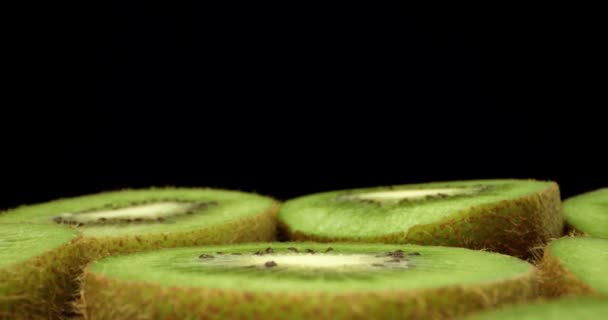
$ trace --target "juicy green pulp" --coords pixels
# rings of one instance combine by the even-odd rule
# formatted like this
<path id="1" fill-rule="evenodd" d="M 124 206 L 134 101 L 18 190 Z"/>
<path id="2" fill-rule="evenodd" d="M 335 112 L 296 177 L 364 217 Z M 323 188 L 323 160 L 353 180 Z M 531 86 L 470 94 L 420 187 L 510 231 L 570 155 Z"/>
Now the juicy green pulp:
<path id="1" fill-rule="evenodd" d="M 564 216 L 567 222 L 578 230 L 596 237 L 608 238 L 608 188 L 606 188 L 567 199 L 564 203 Z"/>
<path id="2" fill-rule="evenodd" d="M 569 270 L 572 274 L 592 288 L 603 294 L 608 294 L 608 240 L 596 238 L 581 238 L 571 237 L 557 240 L 551 243 L 548 248 L 549 252 L 561 262 L 563 266 Z"/>
<path id="3" fill-rule="evenodd" d="M 498 320 L 560 320 L 562 319 L 567 320 L 578 319 L 582 320 L 605 319 L 608 309 L 608 300 L 604 299 L 584 298 L 577 298 L 573 299 L 565 299 L 557 300 L 545 303 L 530 304 L 518 305 L 478 314 L 468 319 L 473 320 L 481 320 L 485 319 Z"/>
<path id="4" fill-rule="evenodd" d="M 83 235 L 91 237 L 117 236 L 139 234 L 199 230 L 203 227 L 209 227 L 261 213 L 272 205 L 272 199 L 258 195 L 232 191 L 205 189 L 163 189 L 129 190 L 105 193 L 58 200 L 42 204 L 22 207 L 2 213 L 0 213 L 0 222 L 25 222 L 57 224 L 51 220 L 65 212 L 77 212 L 97 208 L 103 208 L 107 203 L 119 207 L 154 199 L 169 199 L 202 202 L 217 201 L 218 205 L 208 207 L 194 214 L 167 219 L 167 222 L 153 222 L 98 225 L 86 225 L 79 228 Z"/>
<path id="5" fill-rule="evenodd" d="M 59 228 L 53 225 L 35 224 L 16 224 L 8 223 L 6 224 L 0 224 L 0 269 L 6 267 L 20 263 L 66 244 L 75 237 L 77 232 L 66 226 Z"/>
<path id="6" fill-rule="evenodd" d="M 478 185 L 487 185 L 493 187 L 471 196 L 459 196 L 451 198 L 417 201 L 388 205 L 382 205 L 371 203 L 339 200 L 339 195 L 363 193 L 388 189 L 386 187 L 337 191 L 323 193 L 305 196 L 286 202 L 282 207 L 279 213 L 279 219 L 293 230 L 320 236 L 335 237 L 367 237 L 400 232 L 406 232 L 415 225 L 427 224 L 439 221 L 446 218 L 464 215 L 470 207 L 490 205 L 506 200 L 514 199 L 544 190 L 550 186 L 550 182 L 518 180 L 479 180 L 475 181 L 447 182 L 394 186 L 393 190 L 462 187 L 472 187 Z"/>
<path id="7" fill-rule="evenodd" d="M 332 244 L 333 251 L 326 254 L 382 254 L 399 249 L 408 252 L 419 252 L 420 256 L 406 256 L 413 266 L 409 268 L 390 269 L 359 273 L 339 270 L 312 270 L 301 272 L 276 268 L 235 268 L 209 267 L 197 257 L 203 253 L 212 254 L 216 252 L 250 254 L 270 247 L 278 254 L 286 254 L 288 247 L 295 247 L 302 251 L 307 248 L 320 252 L 324 252 L 329 245 L 314 243 L 262 243 L 228 246 L 213 246 L 209 247 L 166 249 L 151 252 L 111 257 L 95 262 L 89 267 L 92 272 L 114 279 L 129 281 L 138 281 L 166 286 L 213 288 L 268 292 L 272 291 L 291 292 L 295 290 L 340 292 L 357 290 L 366 291 L 404 290 L 424 288 L 434 288 L 452 285 L 473 285 L 515 278 L 532 270 L 532 266 L 516 258 L 504 255 L 458 248 L 406 245 L 354 244 Z M 272 260 L 272 254 L 267 254 L 268 260 Z"/>

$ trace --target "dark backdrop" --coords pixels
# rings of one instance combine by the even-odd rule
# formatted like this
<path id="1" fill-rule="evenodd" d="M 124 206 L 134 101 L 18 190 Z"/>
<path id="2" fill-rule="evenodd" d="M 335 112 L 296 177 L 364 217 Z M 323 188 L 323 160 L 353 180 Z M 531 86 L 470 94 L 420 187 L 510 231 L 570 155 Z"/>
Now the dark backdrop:
<path id="1" fill-rule="evenodd" d="M 532 178 L 559 181 L 564 197 L 608 185 L 605 118 L 600 111 L 607 105 L 597 78 L 602 75 L 598 36 L 592 19 L 570 19 L 545 15 L 497 17 L 450 14 L 414 15 L 393 9 L 341 8 L 335 9 L 238 7 L 223 9 L 135 1 L 101 8 L 91 23 L 73 24 L 57 21 L 39 29 L 40 52 L 28 52 L 32 65 L 16 118 L 6 113 L 2 120 L 2 192 L 0 208 L 107 190 L 153 186 L 206 186 L 253 191 L 283 199 L 324 190 L 440 180 L 491 178 Z M 85 48 L 92 43 L 93 55 Z M 92 25 L 92 31 L 78 30 Z"/>

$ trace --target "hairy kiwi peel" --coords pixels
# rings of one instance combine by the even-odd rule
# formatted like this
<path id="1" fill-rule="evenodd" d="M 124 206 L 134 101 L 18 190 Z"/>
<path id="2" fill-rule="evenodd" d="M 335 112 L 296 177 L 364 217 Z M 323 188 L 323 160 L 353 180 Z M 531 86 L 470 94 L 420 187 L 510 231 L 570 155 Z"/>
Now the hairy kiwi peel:
<path id="1" fill-rule="evenodd" d="M 59 229 L 48 225 L 22 224 L 0 224 L 0 229 L 8 228 L 13 232 L 22 232 L 30 241 L 38 241 L 32 246 L 47 246 L 46 250 L 31 252 L 32 242 L 26 243 L 25 247 L 18 240 L 8 245 L 24 247 L 19 249 L 25 254 L 14 254 L 10 257 L 4 256 L 0 270 L 0 319 L 57 319 L 66 316 L 65 312 L 71 308 L 70 304 L 77 296 L 78 291 L 74 282 L 74 276 L 80 273 L 83 265 L 91 259 L 90 252 L 81 245 L 77 232 L 68 228 Z M 6 240 L 5 233 L 1 240 Z M 1 250 L 11 250 L 5 247 Z"/>
<path id="2" fill-rule="evenodd" d="M 608 238 L 608 188 L 604 188 L 598 190 L 586 193 L 573 197 L 569 198 L 564 201 L 564 216 L 568 230 L 572 233 L 577 235 L 590 236 L 604 238 Z"/>
<path id="3" fill-rule="evenodd" d="M 536 268 L 530 266 L 517 275 L 473 283 L 423 287 L 418 289 L 393 287 L 362 290 L 353 290 L 346 284 L 338 291 L 303 285 L 289 290 L 283 289 L 272 290 L 267 288 L 250 287 L 236 279 L 225 287 L 196 286 L 206 280 L 195 279 L 189 287 L 170 283 L 160 284 L 152 280 L 142 281 L 105 274 L 109 267 L 102 260 L 88 267 L 83 278 L 82 308 L 88 319 L 131 319 L 140 317 L 150 319 L 181 318 L 203 318 L 207 319 L 238 318 L 343 319 L 393 318 L 401 317 L 414 318 L 449 318 L 466 314 L 472 311 L 489 308 L 505 303 L 526 301 L 536 297 L 538 292 L 534 281 Z M 313 248 L 316 252 L 327 245 L 308 243 L 271 243 L 257 245 L 262 249 L 268 246 L 282 251 L 289 246 Z M 243 246 L 168 249 L 161 252 L 167 252 L 191 250 L 195 253 L 221 251 L 227 254 Z M 417 250 L 424 256 L 434 250 L 455 251 L 467 249 L 451 248 L 423 247 L 411 245 L 402 246 L 403 250 Z M 360 246 L 379 251 L 393 249 L 394 245 L 375 245 L 331 244 L 339 252 L 346 247 Z M 491 253 L 472 252 L 476 255 L 495 255 Z M 267 281 L 281 281 L 283 275 Z M 111 259 L 126 259 L 130 256 L 123 256 Z M 136 254 L 140 258 L 148 253 Z"/>
<path id="4" fill-rule="evenodd" d="M 544 190 L 517 198 L 479 206 L 474 206 L 464 211 L 433 223 L 415 225 L 406 231 L 367 237 L 332 237 L 300 232 L 281 221 L 279 212 L 279 232 L 280 238 L 296 241 L 312 241 L 325 242 L 346 241 L 392 243 L 409 243 L 426 245 L 454 246 L 482 250 L 488 250 L 515 256 L 525 259 L 532 259 L 540 255 L 540 251 L 549 240 L 560 237 L 563 233 L 564 225 L 561 213 L 561 202 L 558 184 L 550 183 Z"/>
<path id="5" fill-rule="evenodd" d="M 549 297 L 579 295 L 587 295 L 608 296 L 608 282 L 605 277 L 605 266 L 608 265 L 608 240 L 603 239 L 566 237 L 552 242 L 545 250 L 542 260 L 538 265 L 539 271 L 539 280 L 542 294 Z M 556 246 L 572 245 L 577 245 L 578 242 L 582 245 L 577 249 L 582 252 L 572 252 L 567 255 L 554 253 Z M 575 269 L 575 264 L 579 264 L 584 267 Z"/>

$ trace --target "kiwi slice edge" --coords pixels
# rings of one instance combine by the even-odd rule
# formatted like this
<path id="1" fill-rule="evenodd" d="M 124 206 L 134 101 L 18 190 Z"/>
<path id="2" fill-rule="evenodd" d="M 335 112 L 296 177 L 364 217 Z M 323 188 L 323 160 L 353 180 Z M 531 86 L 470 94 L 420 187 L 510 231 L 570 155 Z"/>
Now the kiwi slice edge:
<path id="1" fill-rule="evenodd" d="M 475 180 L 471 181 L 452 181 L 374 188 L 337 191 L 305 196 L 288 201 L 284 204 L 279 212 L 279 229 L 281 239 L 296 241 L 341 242 L 346 241 L 392 243 L 407 243 L 463 247 L 474 249 L 485 249 L 528 259 L 537 257 L 546 243 L 551 239 L 559 237 L 563 234 L 563 222 L 559 189 L 557 183 L 529 180 Z M 338 234 L 327 220 L 322 224 L 317 223 L 315 229 L 303 225 L 315 225 L 315 216 L 327 218 L 337 214 L 322 206 L 335 206 L 333 198 L 342 194 L 348 194 L 379 190 L 398 190 L 402 188 L 418 188 L 422 189 L 443 188 L 477 187 L 490 186 L 483 189 L 472 198 L 453 198 L 461 203 L 459 209 L 435 220 L 429 219 L 424 223 L 408 222 L 409 227 L 405 227 L 398 217 L 401 203 L 393 204 L 394 210 L 390 207 L 386 210 L 391 216 L 379 218 L 386 222 L 373 226 L 367 222 L 372 233 L 363 234 L 356 230 L 345 229 L 351 223 L 355 229 L 364 225 L 348 217 L 348 223 L 335 222 L 335 226 L 345 230 L 343 235 Z M 516 188 L 518 184 L 526 185 L 527 191 L 512 197 L 493 197 L 488 201 L 484 200 L 484 194 L 498 192 L 502 186 L 512 186 Z M 343 210 L 358 210 L 356 218 L 363 219 L 366 211 L 375 213 L 376 217 L 384 209 L 365 200 L 355 205 L 361 208 L 349 208 Z M 449 212 L 450 198 L 434 196 L 430 198 L 441 210 Z M 405 202 L 406 210 L 423 202 Z M 306 212 L 306 218 L 297 218 L 298 212 Z M 314 197 L 324 197 L 317 203 L 313 202 Z M 476 201 L 470 205 L 465 205 L 469 199 Z M 499 187 L 492 191 L 493 186 Z"/>
<path id="2" fill-rule="evenodd" d="M 551 242 L 546 248 L 542 259 L 538 266 L 543 295 L 551 297 L 569 295 L 598 295 L 608 296 L 608 279 L 604 275 L 608 267 L 608 239 L 581 237 L 564 237 Z"/>
<path id="3" fill-rule="evenodd" d="M 532 266 L 513 257 L 459 248 L 427 247 L 412 245 L 353 244 L 298 243 L 263 243 L 227 246 L 195 247 L 159 250 L 152 252 L 110 257 L 94 263 L 85 270 L 82 306 L 87 315 L 101 319 L 110 319 L 121 314 L 128 317 L 137 315 L 154 318 L 171 317 L 193 317 L 204 314 L 212 318 L 248 316 L 256 318 L 271 317 L 281 312 L 281 316 L 293 318 L 346 318 L 371 316 L 382 317 L 408 316 L 431 317 L 462 315 L 474 310 L 487 308 L 507 302 L 526 301 L 537 296 L 537 289 L 534 282 L 535 270 Z M 309 259 L 319 258 L 324 265 L 327 255 L 340 255 L 349 253 L 365 253 L 370 255 L 369 268 L 377 268 L 378 272 L 334 271 L 290 269 L 281 255 L 304 255 Z M 444 255 L 446 261 L 463 254 L 462 262 L 473 256 L 494 266 L 504 263 L 507 267 L 485 272 L 453 271 L 452 278 L 444 274 L 450 263 L 436 269 L 429 267 L 429 259 L 439 259 Z M 398 251 L 412 264 L 411 270 L 393 268 L 390 261 Z M 248 262 L 226 271 L 221 263 L 234 261 L 234 257 Z M 375 267 L 374 259 L 386 259 L 385 267 Z M 127 270 L 129 265 L 138 269 L 137 275 Z M 461 272 L 465 277 L 457 280 L 453 273 Z M 438 275 L 431 279 L 427 272 Z M 419 281 L 420 288 L 410 280 Z M 292 253 L 289 248 L 296 249 L 299 253 Z M 413 280 L 420 276 L 428 280 Z M 121 305 L 120 311 L 112 306 Z M 487 264 L 471 261 L 465 263 Z M 351 261 L 360 261 L 358 256 Z M 269 247 L 272 253 L 265 253 Z"/>
<path id="4" fill-rule="evenodd" d="M 0 223 L 0 318 L 15 319 L 49 318 L 62 318 L 71 308 L 71 303 L 77 295 L 77 289 L 74 284 L 74 277 L 81 272 L 81 268 L 90 258 L 89 254 L 78 242 L 79 237 L 77 232 L 66 227 L 60 228 L 50 225 L 18 223 Z"/>

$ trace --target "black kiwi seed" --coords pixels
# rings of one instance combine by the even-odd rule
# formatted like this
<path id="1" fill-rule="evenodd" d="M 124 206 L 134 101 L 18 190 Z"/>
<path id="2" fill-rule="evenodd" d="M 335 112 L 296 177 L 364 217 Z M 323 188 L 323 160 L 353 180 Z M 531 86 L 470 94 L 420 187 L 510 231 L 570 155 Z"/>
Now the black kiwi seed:
<path id="1" fill-rule="evenodd" d="M 298 253 L 299 252 L 297 248 L 293 247 L 289 247 L 286 249 L 292 252 Z"/>
<path id="2" fill-rule="evenodd" d="M 161 222 L 165 221 L 165 218 L 161 217 L 159 217 L 158 216 L 157 221 Z"/>
<path id="3" fill-rule="evenodd" d="M 201 259 L 210 259 L 214 258 L 214 256 L 209 254 L 202 254 L 198 257 Z"/>
<path id="4" fill-rule="evenodd" d="M 242 255 L 242 253 L 230 253 L 233 255 Z"/>
<path id="5" fill-rule="evenodd" d="M 225 254 L 223 252 L 219 251 L 215 253 L 219 255 Z"/>
<path id="6" fill-rule="evenodd" d="M 404 254 L 402 250 L 397 250 L 393 252 L 388 253 L 390 254 L 388 255 L 396 258 L 401 258 L 405 255 Z"/>
<path id="7" fill-rule="evenodd" d="M 418 256 L 421 254 L 418 252 L 410 252 L 412 253 L 408 253 L 408 255 L 413 256 Z"/>
<path id="8" fill-rule="evenodd" d="M 308 253 L 314 254 L 315 253 L 314 250 L 310 249 L 305 249 L 305 252 Z"/>
<path id="9" fill-rule="evenodd" d="M 328 247 L 325 251 L 325 252 L 329 252 L 335 250 L 331 247 Z"/>
<path id="10" fill-rule="evenodd" d="M 264 265 L 266 268 L 270 268 L 278 266 L 277 265 L 277 263 L 273 261 L 267 261 Z"/>
<path id="11" fill-rule="evenodd" d="M 268 253 L 273 253 L 273 249 L 271 247 L 267 247 L 269 248 L 266 248 L 265 252 Z"/>
<path id="12" fill-rule="evenodd" d="M 58 216 L 59 217 L 55 217 L 54 216 L 53 221 L 57 223 L 61 223 L 63 222 L 63 218 Z"/>
<path id="13" fill-rule="evenodd" d="M 258 255 L 262 255 L 265 254 L 261 251 L 257 251 L 253 254 Z"/>
<path id="14" fill-rule="evenodd" d="M 98 220 L 98 221 L 103 222 L 105 222 L 107 219 L 104 217 L 100 217 Z"/>

